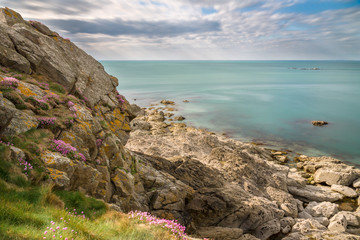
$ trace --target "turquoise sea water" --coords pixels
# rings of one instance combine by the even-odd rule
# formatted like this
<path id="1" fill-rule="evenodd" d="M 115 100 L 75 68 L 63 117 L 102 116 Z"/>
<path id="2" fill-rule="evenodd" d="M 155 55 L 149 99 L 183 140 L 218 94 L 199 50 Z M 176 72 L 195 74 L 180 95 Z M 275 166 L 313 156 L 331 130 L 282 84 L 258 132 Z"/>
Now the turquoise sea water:
<path id="1" fill-rule="evenodd" d="M 181 114 L 187 118 L 187 122 L 194 126 L 206 128 L 218 132 L 224 132 L 237 139 L 245 141 L 257 141 L 311 155 L 330 155 L 355 164 L 360 164 L 360 61 L 102 61 L 106 71 L 119 79 L 119 92 L 127 97 L 130 102 L 144 107 L 164 99 L 175 100 Z M 315 127 L 311 125 L 311 120 L 324 120 L 330 123 L 327 127 Z M 321 70 L 304 70 L 302 69 L 318 68 Z M 186 98 L 191 103 L 182 103 Z"/>

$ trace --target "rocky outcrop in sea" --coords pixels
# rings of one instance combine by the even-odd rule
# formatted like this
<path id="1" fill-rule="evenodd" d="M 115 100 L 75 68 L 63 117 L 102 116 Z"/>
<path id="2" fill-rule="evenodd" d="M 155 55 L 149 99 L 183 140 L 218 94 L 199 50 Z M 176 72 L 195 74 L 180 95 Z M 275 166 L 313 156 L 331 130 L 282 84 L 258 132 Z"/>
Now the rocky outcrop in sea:
<path id="1" fill-rule="evenodd" d="M 283 165 L 283 161 L 268 150 L 253 144 L 240 142 L 212 132 L 188 126 L 184 123 L 168 121 L 172 108 L 163 111 L 157 107 L 143 109 L 131 104 L 115 90 L 119 81 L 106 73 L 100 63 L 74 45 L 71 41 L 63 38 L 39 22 L 27 22 L 17 13 L 10 9 L 5 8 L 0 10 L 0 63 L 2 67 L 0 74 L 0 138 L 12 140 L 16 137 L 39 136 L 36 144 L 22 148 L 16 144 L 10 147 L 12 159 L 24 159 L 30 162 L 37 160 L 35 167 L 43 168 L 48 178 L 44 177 L 41 184 L 53 183 L 59 189 L 80 191 L 107 202 L 112 209 L 127 212 L 131 210 L 148 211 L 162 218 L 177 219 L 187 227 L 188 233 L 198 237 L 218 239 L 360 239 L 360 210 L 358 206 L 360 183 L 360 170 L 329 157 L 318 157 L 298 156 L 296 168 Z M 30 181 L 37 179 L 33 173 L 22 177 Z M 176 104 L 165 100 L 166 105 Z"/>

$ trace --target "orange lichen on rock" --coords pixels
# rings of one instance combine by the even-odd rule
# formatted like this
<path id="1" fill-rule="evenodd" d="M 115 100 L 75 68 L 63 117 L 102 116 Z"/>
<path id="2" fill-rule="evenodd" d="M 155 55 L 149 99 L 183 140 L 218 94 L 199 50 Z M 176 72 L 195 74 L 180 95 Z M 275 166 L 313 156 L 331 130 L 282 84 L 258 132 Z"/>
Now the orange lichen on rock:
<path id="1" fill-rule="evenodd" d="M 28 88 L 24 86 L 25 85 L 20 83 L 18 87 L 18 88 L 21 93 L 22 94 L 28 97 L 31 96 L 37 96 L 37 94 L 36 94 Z"/>

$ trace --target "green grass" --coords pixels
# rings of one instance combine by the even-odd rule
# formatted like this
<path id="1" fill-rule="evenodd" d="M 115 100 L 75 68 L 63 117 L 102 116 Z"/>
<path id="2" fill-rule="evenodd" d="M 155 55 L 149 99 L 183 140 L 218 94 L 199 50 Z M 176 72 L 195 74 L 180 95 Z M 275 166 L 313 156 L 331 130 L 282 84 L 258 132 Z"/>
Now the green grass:
<path id="1" fill-rule="evenodd" d="M 14 187 L 0 179 L 0 239 L 41 239 L 45 236 L 49 239 L 60 239 L 70 238 L 79 239 L 94 239 L 102 240 L 109 239 L 144 240 L 173 239 L 170 233 L 160 227 L 152 226 L 146 226 L 135 220 L 129 219 L 127 215 L 111 211 L 106 211 L 104 203 L 75 192 L 55 191 L 65 202 L 72 212 L 74 208 L 83 209 L 89 212 L 93 211 L 93 208 L 98 208 L 98 213 L 89 218 L 85 218 L 68 213 L 68 210 L 62 209 L 51 204 L 48 199 L 54 199 L 54 195 L 49 187 L 45 186 L 41 187 L 35 186 L 24 188 Z M 51 237 L 54 233 L 44 235 L 44 231 L 49 231 L 47 227 L 57 227 L 61 228 L 55 232 L 56 238 Z M 50 224 L 52 220 L 56 223 L 54 225 Z M 63 230 L 66 226 L 67 230 Z M 73 228 L 74 232 L 70 232 Z"/>
<path id="2" fill-rule="evenodd" d="M 17 239 L 41 239 L 45 236 L 49 239 L 65 239 L 65 237 L 83 240 L 116 240 L 161 240 L 174 239 L 170 232 L 158 226 L 152 226 L 141 223 L 137 220 L 131 219 L 125 214 L 107 210 L 105 203 L 75 191 L 53 190 L 50 185 L 35 185 L 30 183 L 22 176 L 21 171 L 15 161 L 10 159 L 10 154 L 9 147 L 0 144 L 0 240 Z M 49 231 L 48 227 L 57 227 L 61 228 L 55 232 L 55 238 L 52 237 L 54 233 L 44 235 L 44 231 Z M 31 139 L 36 131 L 33 131 L 27 133 Z M 50 224 L 52 220 L 56 223 L 54 225 Z M 44 136 L 44 134 L 39 134 L 39 136 Z M 85 218 L 81 215 L 85 214 Z"/>
<path id="3" fill-rule="evenodd" d="M 49 86 L 50 90 L 51 90 L 59 94 L 64 94 L 66 93 L 65 88 L 61 85 L 54 82 L 49 82 Z"/>

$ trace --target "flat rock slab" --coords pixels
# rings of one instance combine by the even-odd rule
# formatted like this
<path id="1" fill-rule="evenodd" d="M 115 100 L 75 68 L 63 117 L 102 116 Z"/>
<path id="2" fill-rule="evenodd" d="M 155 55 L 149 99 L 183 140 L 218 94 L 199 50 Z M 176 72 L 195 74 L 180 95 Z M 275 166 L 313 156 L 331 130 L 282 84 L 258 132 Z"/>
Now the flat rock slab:
<path id="1" fill-rule="evenodd" d="M 336 192 L 340 193 L 347 197 L 352 198 L 354 198 L 358 196 L 358 193 L 353 189 L 352 188 L 340 185 L 337 185 L 335 184 L 331 186 L 331 190 L 335 191 Z"/>
<path id="2" fill-rule="evenodd" d="M 305 202 L 310 202 L 314 201 L 319 202 L 334 202 L 343 199 L 344 195 L 335 192 L 330 189 L 330 187 L 319 186 L 305 185 L 307 186 L 298 187 L 288 186 L 288 191 L 292 194 L 296 196 L 300 199 Z"/>

